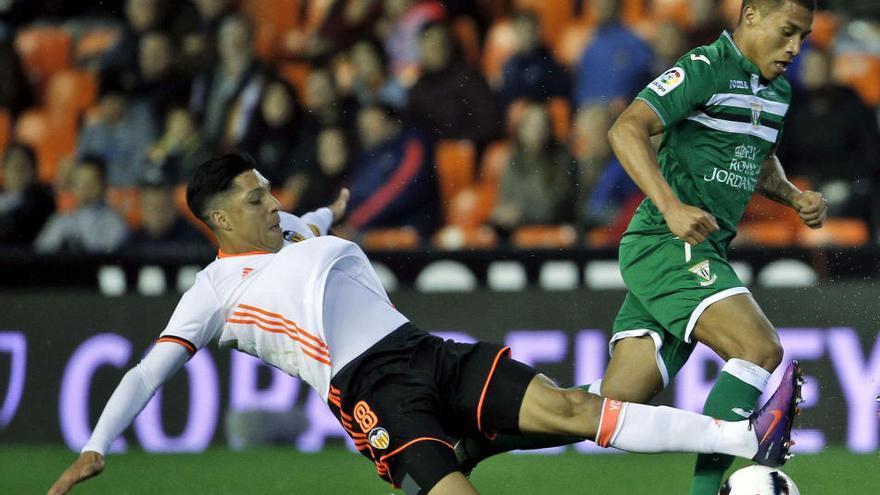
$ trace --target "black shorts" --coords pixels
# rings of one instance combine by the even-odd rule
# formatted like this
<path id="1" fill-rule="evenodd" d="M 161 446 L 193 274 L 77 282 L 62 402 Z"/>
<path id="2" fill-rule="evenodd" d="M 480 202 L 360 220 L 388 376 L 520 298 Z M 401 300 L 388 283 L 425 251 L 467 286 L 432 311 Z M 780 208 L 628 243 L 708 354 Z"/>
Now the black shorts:
<path id="1" fill-rule="evenodd" d="M 375 463 L 378 475 L 409 494 L 426 493 L 445 476 L 460 469 L 453 450 L 453 443 L 460 437 L 501 433 L 518 433 L 519 411 L 527 387 L 537 372 L 530 367 L 509 358 L 510 348 L 488 343 L 464 344 L 435 337 L 407 323 L 384 338 L 342 369 L 331 381 L 328 402 L 331 410 L 354 441 L 356 448 Z"/>

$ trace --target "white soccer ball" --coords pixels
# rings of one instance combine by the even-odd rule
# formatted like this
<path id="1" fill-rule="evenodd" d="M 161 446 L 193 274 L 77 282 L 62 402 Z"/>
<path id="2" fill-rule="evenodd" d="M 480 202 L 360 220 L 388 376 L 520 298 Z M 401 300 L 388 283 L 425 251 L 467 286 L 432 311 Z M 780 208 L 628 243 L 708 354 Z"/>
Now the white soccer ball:
<path id="1" fill-rule="evenodd" d="M 735 471 L 725 482 L 722 486 L 719 495 L 800 495 L 799 490 L 792 479 L 779 469 L 757 465 L 753 465 Z"/>

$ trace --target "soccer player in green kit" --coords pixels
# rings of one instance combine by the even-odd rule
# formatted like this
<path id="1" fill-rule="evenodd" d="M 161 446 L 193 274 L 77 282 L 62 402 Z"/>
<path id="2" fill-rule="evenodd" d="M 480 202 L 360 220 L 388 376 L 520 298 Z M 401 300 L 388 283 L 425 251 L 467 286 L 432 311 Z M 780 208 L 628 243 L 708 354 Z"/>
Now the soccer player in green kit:
<path id="1" fill-rule="evenodd" d="M 815 0 L 743 0 L 740 19 L 734 34 L 724 32 L 715 43 L 688 51 L 675 65 L 649 84 L 620 116 L 609 133 L 612 146 L 623 167 L 647 196 L 636 212 L 620 243 L 619 262 L 628 293 L 613 326 L 611 359 L 602 380 L 589 386 L 592 392 L 623 401 L 647 402 L 666 386 L 687 360 L 698 341 L 708 346 L 727 361 L 705 404 L 704 414 L 727 420 L 750 415 L 783 354 L 776 331 L 727 261 L 727 249 L 741 217 L 754 191 L 796 210 L 807 226 L 819 229 L 825 220 L 826 204 L 820 193 L 800 190 L 788 181 L 775 154 L 791 95 L 791 86 L 783 76 L 811 30 Z M 699 455 L 690 495 L 715 495 L 733 458 L 723 456 Z M 517 448 L 534 448 L 551 444 L 553 439 L 501 438 L 494 444 L 469 440 L 460 444 L 459 457 L 470 463 L 490 453 Z M 662 133 L 662 142 L 656 155 L 649 139 Z"/>

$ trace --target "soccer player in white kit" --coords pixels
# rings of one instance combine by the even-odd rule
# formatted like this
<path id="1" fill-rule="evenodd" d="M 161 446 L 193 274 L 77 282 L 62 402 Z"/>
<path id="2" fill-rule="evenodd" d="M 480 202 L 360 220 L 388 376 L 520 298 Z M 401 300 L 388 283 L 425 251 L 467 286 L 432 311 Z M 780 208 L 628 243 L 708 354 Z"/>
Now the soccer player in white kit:
<path id="1" fill-rule="evenodd" d="M 460 437 L 497 433 L 569 435 L 596 440 L 597 444 L 638 452 L 678 451 L 737 455 L 775 466 L 784 460 L 780 457 L 766 458 L 768 436 L 778 441 L 777 430 L 789 428 L 796 395 L 790 391 L 776 395 L 750 420 L 727 422 L 667 407 L 655 407 L 603 399 L 579 389 L 564 390 L 533 369 L 510 358 L 508 348 L 488 343 L 464 344 L 439 339 L 416 328 L 390 302 L 367 257 L 356 244 L 327 234 L 332 223 L 344 215 L 348 194 L 346 189 L 332 205 L 299 217 L 282 212 L 250 156 L 234 153 L 207 161 L 195 173 L 187 189 L 187 206 L 215 232 L 219 246 L 218 258 L 199 273 L 192 288 L 183 295 L 168 324 L 141 362 L 126 373 L 107 403 L 91 437 L 76 460 L 51 487 L 49 495 L 66 494 L 75 484 L 101 473 L 110 443 L 130 424 L 156 391 L 199 349 L 212 342 L 244 352 L 305 381 L 323 397 L 361 453 L 373 461 L 379 476 L 410 494 L 461 494 L 478 493 L 461 472 L 452 444 Z"/>

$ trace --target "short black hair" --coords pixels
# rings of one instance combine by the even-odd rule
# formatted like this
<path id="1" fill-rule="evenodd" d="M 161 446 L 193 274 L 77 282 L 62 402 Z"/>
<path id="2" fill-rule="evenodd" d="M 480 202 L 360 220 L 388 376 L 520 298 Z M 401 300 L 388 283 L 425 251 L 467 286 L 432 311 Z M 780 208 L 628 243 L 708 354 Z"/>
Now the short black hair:
<path id="1" fill-rule="evenodd" d="M 775 10 L 780 7 L 787 1 L 791 1 L 791 2 L 811 10 L 811 11 L 815 11 L 817 7 L 816 0 L 743 0 L 742 3 L 740 12 L 742 12 L 745 7 L 751 5 L 763 12 L 768 6 L 771 10 Z"/>
<path id="2" fill-rule="evenodd" d="M 188 184 L 186 193 L 187 205 L 193 214 L 212 228 L 208 214 L 208 210 L 213 199 L 218 195 L 229 191 L 233 186 L 234 179 L 243 172 L 257 168 L 255 160 L 247 153 L 240 151 L 234 151 L 221 156 L 213 158 L 200 165 L 194 173 Z"/>
<path id="3" fill-rule="evenodd" d="M 107 168 L 106 161 L 102 156 L 95 154 L 86 154 L 80 158 L 74 168 L 91 167 L 97 171 L 102 182 L 106 182 L 107 176 Z"/>
<path id="4" fill-rule="evenodd" d="M 37 165 L 37 158 L 34 149 L 29 145 L 22 142 L 15 141 L 10 143 L 3 154 L 3 160 L 4 166 L 10 154 L 17 152 L 23 153 L 27 159 L 31 169 L 36 169 Z"/>

